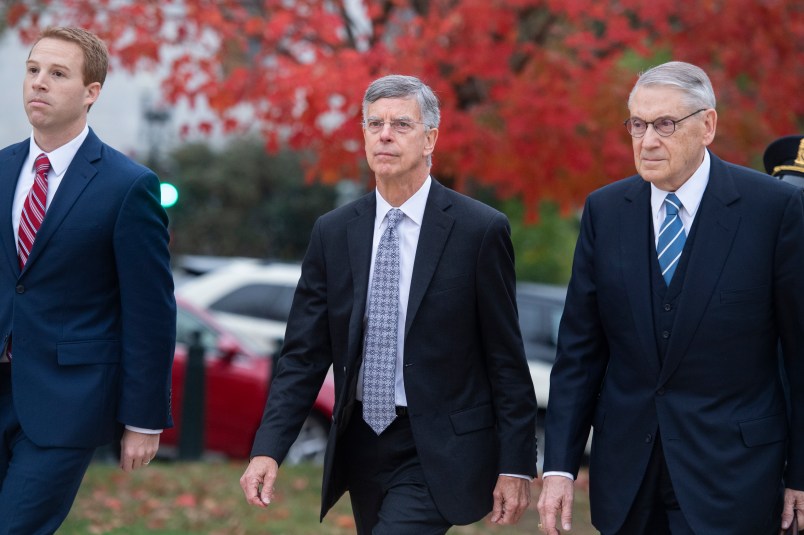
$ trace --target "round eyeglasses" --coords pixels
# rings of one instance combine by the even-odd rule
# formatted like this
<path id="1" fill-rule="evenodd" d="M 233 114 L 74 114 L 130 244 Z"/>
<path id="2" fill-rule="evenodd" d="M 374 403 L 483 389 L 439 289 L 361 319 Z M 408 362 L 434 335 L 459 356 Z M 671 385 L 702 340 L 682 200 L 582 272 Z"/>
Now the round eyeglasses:
<path id="1" fill-rule="evenodd" d="M 644 136 L 647 131 L 648 125 L 652 125 L 657 134 L 664 137 L 671 136 L 676 130 L 677 125 L 688 118 L 709 108 L 702 108 L 680 119 L 676 120 L 664 117 L 649 122 L 637 117 L 632 117 L 623 122 L 629 134 L 635 138 L 640 138 Z"/>
<path id="2" fill-rule="evenodd" d="M 412 131 L 417 124 L 424 124 L 426 123 L 405 119 L 397 119 L 387 122 L 377 119 L 368 119 L 363 124 L 364 128 L 372 134 L 377 134 L 384 128 L 385 124 L 389 124 L 394 132 L 401 134 L 406 134 Z"/>

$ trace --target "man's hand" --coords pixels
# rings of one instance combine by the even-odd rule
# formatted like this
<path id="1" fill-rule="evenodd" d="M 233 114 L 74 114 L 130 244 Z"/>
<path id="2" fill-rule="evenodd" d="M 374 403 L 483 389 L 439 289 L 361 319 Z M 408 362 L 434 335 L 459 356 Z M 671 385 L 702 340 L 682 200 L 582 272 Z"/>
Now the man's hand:
<path id="1" fill-rule="evenodd" d="M 501 475 L 498 478 L 493 494 L 493 506 L 491 522 L 503 525 L 513 525 L 517 523 L 528 506 L 531 500 L 530 491 L 530 481 L 524 478 Z"/>
<path id="2" fill-rule="evenodd" d="M 243 490 L 248 503 L 260 507 L 265 507 L 270 503 L 273 496 L 274 486 L 278 471 L 278 464 L 273 458 L 265 456 L 255 456 L 250 462 L 246 470 L 240 479 L 240 485 Z"/>
<path id="3" fill-rule="evenodd" d="M 800 529 L 804 524 L 804 491 L 786 488 L 784 492 L 784 503 L 782 515 L 782 530 L 786 530 L 792 523 L 794 510 L 797 511 L 798 522 Z"/>
<path id="4" fill-rule="evenodd" d="M 563 531 L 571 531 L 572 511 L 574 496 L 574 480 L 560 475 L 553 475 L 544 478 L 542 490 L 537 505 L 541 521 L 539 526 L 544 534 L 551 535 L 559 535 L 556 525 L 556 516 L 560 515 Z"/>
<path id="5" fill-rule="evenodd" d="M 160 434 L 147 434 L 125 429 L 121 441 L 120 467 L 126 472 L 131 472 L 149 464 L 156 454 L 159 446 Z"/>

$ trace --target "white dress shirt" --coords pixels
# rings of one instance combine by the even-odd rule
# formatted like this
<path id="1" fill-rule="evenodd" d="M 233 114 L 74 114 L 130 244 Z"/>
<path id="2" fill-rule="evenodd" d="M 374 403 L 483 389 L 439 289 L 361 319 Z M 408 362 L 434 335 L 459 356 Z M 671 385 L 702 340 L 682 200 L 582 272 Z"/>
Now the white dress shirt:
<path id="1" fill-rule="evenodd" d="M 414 262 L 425 208 L 432 181 L 429 175 L 420 188 L 404 203 L 398 207 L 404 214 L 397 227 L 399 237 L 400 249 L 399 308 L 397 336 L 397 346 L 395 380 L 395 405 L 400 406 L 408 406 L 404 386 L 403 368 L 404 354 L 404 330 Z M 375 260 L 380 239 L 387 226 L 387 213 L 393 208 L 380 194 L 376 190 L 376 211 L 367 299 L 366 314 L 371 296 Z M 356 396 L 359 401 L 363 399 L 363 383 L 364 365 L 360 366 Z M 368 318 L 364 316 L 364 327 Z"/>

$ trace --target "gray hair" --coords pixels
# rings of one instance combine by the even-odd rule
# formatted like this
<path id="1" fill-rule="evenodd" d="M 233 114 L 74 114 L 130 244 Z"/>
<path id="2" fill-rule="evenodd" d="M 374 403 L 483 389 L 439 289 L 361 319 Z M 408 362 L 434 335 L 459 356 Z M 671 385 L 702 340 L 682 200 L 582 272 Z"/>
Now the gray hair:
<path id="1" fill-rule="evenodd" d="M 716 102 L 714 91 L 710 79 L 702 69 L 692 64 L 677 61 L 673 61 L 653 67 L 640 75 L 631 92 L 628 99 L 628 106 L 631 107 L 634 96 L 638 88 L 649 86 L 670 86 L 680 89 L 684 94 L 683 103 L 691 109 L 702 108 L 715 108 Z"/>
<path id="2" fill-rule="evenodd" d="M 438 128 L 440 121 L 440 113 L 438 100 L 430 87 L 414 76 L 394 75 L 389 75 L 373 81 L 367 89 L 364 96 L 362 107 L 363 120 L 365 121 L 369 105 L 383 98 L 406 98 L 415 97 L 418 103 L 423 121 L 427 128 Z"/>

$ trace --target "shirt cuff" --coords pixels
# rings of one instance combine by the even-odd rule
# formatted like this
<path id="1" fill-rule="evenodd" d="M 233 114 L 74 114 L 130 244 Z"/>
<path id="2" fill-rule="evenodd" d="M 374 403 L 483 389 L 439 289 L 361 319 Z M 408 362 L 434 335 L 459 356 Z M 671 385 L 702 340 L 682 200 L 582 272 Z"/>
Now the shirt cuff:
<path id="1" fill-rule="evenodd" d="M 558 476 L 565 477 L 573 481 L 574 481 L 574 477 L 571 473 L 559 471 L 547 471 L 549 472 L 544 472 L 542 476 L 543 479 L 550 476 Z"/>
<path id="2" fill-rule="evenodd" d="M 133 426 L 125 425 L 125 429 L 135 432 L 146 434 L 161 434 L 163 430 L 161 429 L 151 429 L 141 428 Z"/>

